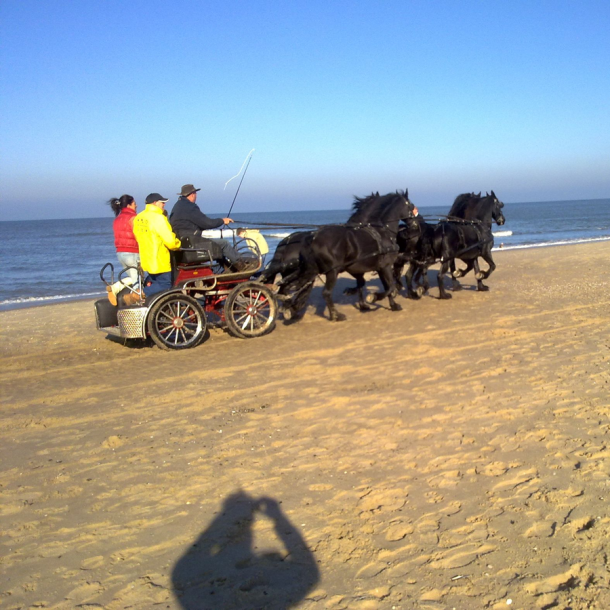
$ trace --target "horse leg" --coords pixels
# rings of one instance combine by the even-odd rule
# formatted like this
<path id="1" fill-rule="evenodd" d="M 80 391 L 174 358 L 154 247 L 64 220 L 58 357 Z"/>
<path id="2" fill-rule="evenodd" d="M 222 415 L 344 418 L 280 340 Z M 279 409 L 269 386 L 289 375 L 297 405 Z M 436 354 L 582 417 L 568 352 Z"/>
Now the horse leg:
<path id="1" fill-rule="evenodd" d="M 405 276 L 405 280 L 407 289 L 407 297 L 413 299 L 419 299 L 421 295 L 415 290 L 413 290 L 413 285 L 414 275 L 421 274 L 421 267 L 417 266 L 415 262 L 411 262 Z"/>
<path id="2" fill-rule="evenodd" d="M 428 293 L 430 286 L 428 275 L 428 266 L 429 265 L 425 264 L 420 266 L 420 271 L 422 279 L 423 294 L 427 294 Z"/>
<path id="3" fill-rule="evenodd" d="M 469 273 L 473 269 L 474 263 L 473 261 L 468 261 L 465 269 L 456 269 L 455 261 L 453 261 L 452 268 L 452 277 L 457 278 L 463 277 Z"/>
<path id="4" fill-rule="evenodd" d="M 338 274 L 336 270 L 331 270 L 326 275 L 326 279 L 325 286 L 323 290 L 323 296 L 329 310 L 329 319 L 332 321 L 342 321 L 346 319 L 346 315 L 337 312 L 332 298 L 332 292 L 337 280 Z"/>
<path id="5" fill-rule="evenodd" d="M 379 272 L 379 276 L 390 304 L 391 311 L 399 311 L 403 308 L 394 300 L 397 293 L 396 287 L 393 282 L 393 277 L 391 268 L 388 266 L 380 268 Z M 380 294 L 378 298 L 381 298 Z"/>
<path id="6" fill-rule="evenodd" d="M 422 296 L 428 293 L 430 286 L 428 275 L 428 263 L 418 264 L 416 273 L 414 277 L 415 281 L 419 283 L 419 285 L 416 292 L 417 292 L 418 296 Z"/>
<path id="7" fill-rule="evenodd" d="M 366 284 L 363 274 L 354 275 L 355 279 L 356 277 L 357 284 L 356 288 L 358 296 L 358 306 L 361 311 L 370 311 L 371 307 L 367 303 L 365 299 L 364 289 Z"/>
<path id="8" fill-rule="evenodd" d="M 454 260 L 452 267 L 452 277 L 457 278 L 463 277 L 469 273 L 473 268 L 473 266 L 472 262 L 468 262 L 466 268 L 462 269 L 456 269 L 455 261 Z"/>
<path id="9" fill-rule="evenodd" d="M 439 288 L 439 299 L 449 299 L 453 296 L 447 292 L 444 285 L 444 276 L 449 269 L 450 265 L 452 259 L 445 259 L 442 263 L 438 273 L 437 279 Z"/>
<path id="10" fill-rule="evenodd" d="M 491 249 L 489 248 L 482 252 L 482 257 L 488 265 L 488 270 L 481 273 L 481 279 L 487 279 L 495 269 L 496 267 L 495 261 L 494 263 L 491 253 Z"/>
<path id="11" fill-rule="evenodd" d="M 394 265 L 393 268 L 394 280 L 398 290 L 403 287 L 402 279 L 402 273 L 404 266 L 404 262 L 397 260 Z M 408 290 L 408 284 L 407 287 Z"/>
<path id="12" fill-rule="evenodd" d="M 456 268 L 455 259 L 451 259 L 450 264 L 450 275 L 452 283 L 452 291 L 458 291 L 462 289 L 461 284 L 456 280 L 463 275 L 462 270 Z"/>
<path id="13" fill-rule="evenodd" d="M 307 303 L 310 294 L 313 288 L 314 280 L 309 280 L 301 278 L 299 281 L 294 281 L 289 284 L 283 284 L 276 295 L 277 299 L 281 305 L 283 316 L 285 321 L 295 321 L 302 316 L 303 310 Z"/>
<path id="14" fill-rule="evenodd" d="M 292 308 L 293 318 L 295 321 L 303 316 L 303 311 L 306 305 L 310 295 L 313 289 L 314 282 L 312 280 L 298 292 L 293 300 L 292 304 Z"/>
<path id="15" fill-rule="evenodd" d="M 476 260 L 474 264 L 475 272 L 475 276 L 477 279 L 477 290 L 480 291 L 488 291 L 489 287 L 483 284 L 482 280 L 485 274 L 480 271 L 478 260 Z"/>
<path id="16" fill-rule="evenodd" d="M 491 255 L 491 248 L 486 248 L 482 253 L 482 258 L 485 260 L 489 267 L 487 271 L 481 272 L 477 261 L 475 268 L 475 276 L 477 279 L 477 289 L 480 291 L 488 291 L 489 287 L 483 284 L 482 280 L 488 278 L 494 270 L 495 270 L 496 266 Z"/>

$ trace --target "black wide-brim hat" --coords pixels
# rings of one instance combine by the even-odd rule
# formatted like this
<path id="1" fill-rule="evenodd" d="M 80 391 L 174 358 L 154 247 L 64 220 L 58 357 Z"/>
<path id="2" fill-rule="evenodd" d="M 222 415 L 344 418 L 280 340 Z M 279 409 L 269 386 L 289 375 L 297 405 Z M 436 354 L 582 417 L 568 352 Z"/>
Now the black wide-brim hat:
<path id="1" fill-rule="evenodd" d="M 196 188 L 195 188 L 193 184 L 187 184 L 182 186 L 181 190 L 180 195 L 186 197 L 194 192 L 200 191 L 202 189 Z"/>

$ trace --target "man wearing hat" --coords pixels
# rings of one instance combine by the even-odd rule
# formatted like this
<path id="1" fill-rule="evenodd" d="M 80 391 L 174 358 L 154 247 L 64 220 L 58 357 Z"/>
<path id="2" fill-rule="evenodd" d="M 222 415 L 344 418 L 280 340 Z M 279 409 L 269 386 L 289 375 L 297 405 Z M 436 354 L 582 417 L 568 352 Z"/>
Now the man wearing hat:
<path id="1" fill-rule="evenodd" d="M 152 193 L 146 197 L 146 209 L 135 217 L 133 226 L 134 234 L 139 245 L 141 266 L 148 276 L 145 280 L 145 295 L 149 296 L 171 288 L 171 264 L 169 250 L 176 250 L 181 247 L 181 243 L 172 230 L 165 213 L 165 205 L 168 199 L 163 197 L 158 193 Z M 129 305 L 136 295 L 131 294 L 125 296 L 125 302 Z"/>
<path id="2" fill-rule="evenodd" d="M 211 218 L 202 213 L 196 202 L 197 198 L 197 192 L 202 189 L 195 188 L 193 184 L 187 184 L 182 186 L 179 198 L 173 207 L 170 217 L 171 226 L 179 238 L 189 237 L 192 247 L 211 250 L 213 258 L 223 258 L 230 266 L 239 271 L 243 265 L 239 260 L 239 255 L 226 239 L 210 239 L 201 237 L 201 232 L 206 230 L 215 229 L 233 222 L 231 218 Z"/>

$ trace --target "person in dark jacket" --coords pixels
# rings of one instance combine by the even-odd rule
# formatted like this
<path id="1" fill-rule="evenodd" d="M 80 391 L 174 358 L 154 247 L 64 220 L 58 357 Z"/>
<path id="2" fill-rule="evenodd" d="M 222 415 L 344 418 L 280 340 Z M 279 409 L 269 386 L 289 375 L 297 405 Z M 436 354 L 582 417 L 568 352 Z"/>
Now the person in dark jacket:
<path id="1" fill-rule="evenodd" d="M 174 233 L 180 238 L 189 237 L 193 247 L 198 248 L 210 249 L 214 258 L 222 258 L 232 267 L 238 271 L 242 265 L 239 259 L 239 255 L 226 239 L 219 239 L 201 238 L 201 231 L 219 228 L 234 221 L 230 218 L 211 218 L 204 214 L 196 203 L 198 190 L 191 184 L 187 184 L 182 187 L 179 199 L 174 205 L 169 218 Z"/>

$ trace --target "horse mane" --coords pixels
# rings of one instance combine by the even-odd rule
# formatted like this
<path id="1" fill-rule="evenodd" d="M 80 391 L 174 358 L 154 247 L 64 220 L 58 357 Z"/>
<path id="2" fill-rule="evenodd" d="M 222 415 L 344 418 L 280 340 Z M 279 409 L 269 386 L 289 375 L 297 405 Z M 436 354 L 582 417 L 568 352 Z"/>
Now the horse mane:
<path id="1" fill-rule="evenodd" d="M 395 215 L 390 216 L 396 205 L 403 206 L 406 199 L 408 202 L 408 196 L 405 191 L 398 190 L 394 193 L 390 193 L 382 196 L 377 192 L 365 197 L 359 197 L 355 196 L 352 207 L 353 213 L 348 219 L 347 224 L 354 224 L 365 223 L 375 221 L 380 222 L 384 222 L 389 219 L 397 221 L 399 217 Z"/>
<path id="2" fill-rule="evenodd" d="M 369 209 L 369 206 L 377 205 L 381 197 L 378 191 L 376 193 L 372 192 L 370 196 L 364 197 L 360 197 L 354 196 L 354 201 L 352 205 L 352 210 L 356 213 L 363 213 Z"/>
<path id="3" fill-rule="evenodd" d="M 473 192 L 469 193 L 464 193 L 457 196 L 450 210 L 448 215 L 460 218 L 465 217 L 465 213 L 469 210 L 477 206 L 481 199 L 481 192 L 477 195 Z"/>

